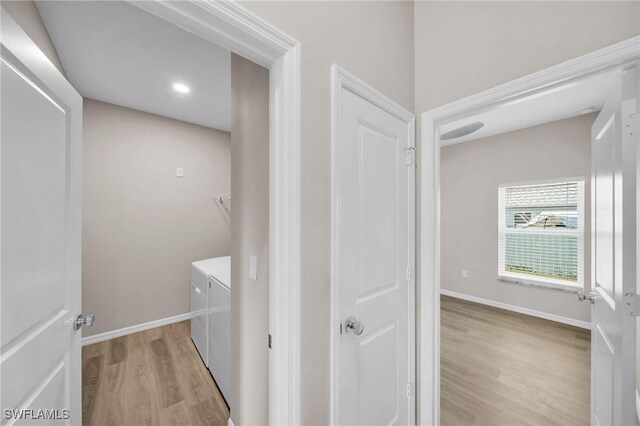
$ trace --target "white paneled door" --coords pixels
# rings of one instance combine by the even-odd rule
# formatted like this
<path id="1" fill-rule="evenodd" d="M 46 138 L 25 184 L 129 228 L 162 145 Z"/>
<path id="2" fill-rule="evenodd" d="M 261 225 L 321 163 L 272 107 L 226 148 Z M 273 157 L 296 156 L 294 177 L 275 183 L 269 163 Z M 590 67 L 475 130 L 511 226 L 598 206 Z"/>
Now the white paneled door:
<path id="1" fill-rule="evenodd" d="M 334 306 L 337 329 L 334 376 L 334 421 L 344 425 L 403 425 L 413 422 L 413 371 L 412 340 L 413 266 L 413 147 L 412 121 L 397 116 L 347 88 L 341 86 L 337 94 L 339 103 L 334 144 L 334 277 L 337 302 Z"/>
<path id="2" fill-rule="evenodd" d="M 592 425 L 626 425 L 637 424 L 635 397 L 636 318 L 624 310 L 635 311 L 633 295 L 636 291 L 636 150 L 637 137 L 629 126 L 636 108 L 636 73 L 633 69 L 622 74 L 592 128 L 592 293 L 589 298 L 592 303 Z"/>
<path id="3" fill-rule="evenodd" d="M 80 312 L 80 196 L 82 100 L 78 94 L 2 8 L 0 92 L 1 106 L 1 155 L 1 245 L 0 266 L 1 272 L 0 403 L 2 410 L 1 424 L 81 424 L 81 387 L 80 332 L 74 329 L 75 318 Z"/>

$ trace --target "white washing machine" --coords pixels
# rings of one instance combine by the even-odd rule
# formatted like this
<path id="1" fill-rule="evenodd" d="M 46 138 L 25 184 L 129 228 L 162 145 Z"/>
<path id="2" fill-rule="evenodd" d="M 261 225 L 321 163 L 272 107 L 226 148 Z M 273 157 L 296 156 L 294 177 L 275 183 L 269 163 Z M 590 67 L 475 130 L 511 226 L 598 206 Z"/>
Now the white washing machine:
<path id="1" fill-rule="evenodd" d="M 231 289 L 230 270 L 230 256 L 226 256 L 193 262 L 191 273 L 191 307 L 192 311 L 191 330 L 191 337 L 205 364 L 209 369 L 225 399 L 229 402 L 230 392 L 230 360 L 231 356 L 230 343 L 230 293 Z"/>
<path id="2" fill-rule="evenodd" d="M 216 265 L 215 259 L 207 259 L 191 263 L 191 312 L 192 316 L 191 323 L 191 337 L 205 364 L 208 365 L 208 338 L 209 334 L 208 329 L 209 325 L 208 316 L 208 304 L 209 280 L 209 276 L 212 270 L 212 266 Z"/>
<path id="3" fill-rule="evenodd" d="M 215 269 L 209 276 L 210 285 L 208 295 L 209 319 L 208 334 L 208 366 L 224 398 L 229 402 L 230 394 L 230 381 L 231 345 L 230 341 L 231 325 L 231 303 L 230 294 L 231 290 L 230 267 L 230 257 L 219 258 Z"/>

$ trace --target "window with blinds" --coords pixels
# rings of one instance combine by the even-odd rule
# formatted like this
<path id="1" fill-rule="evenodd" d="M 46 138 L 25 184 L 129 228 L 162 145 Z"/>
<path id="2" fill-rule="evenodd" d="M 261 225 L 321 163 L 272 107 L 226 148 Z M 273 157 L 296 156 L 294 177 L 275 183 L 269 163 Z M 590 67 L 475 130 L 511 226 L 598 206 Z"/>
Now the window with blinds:
<path id="1" fill-rule="evenodd" d="M 499 189 L 499 276 L 504 279 L 516 281 L 544 283 L 559 287 L 583 287 L 583 273 L 584 181 L 576 179 L 533 184 L 503 185 Z"/>

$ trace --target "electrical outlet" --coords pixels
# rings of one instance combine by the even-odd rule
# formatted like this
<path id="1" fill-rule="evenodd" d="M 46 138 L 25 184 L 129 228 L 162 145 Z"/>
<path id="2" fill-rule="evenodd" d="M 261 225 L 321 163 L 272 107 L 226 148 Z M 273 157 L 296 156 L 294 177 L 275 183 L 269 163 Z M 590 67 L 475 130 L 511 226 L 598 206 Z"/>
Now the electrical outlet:
<path id="1" fill-rule="evenodd" d="M 461 273 L 462 278 L 468 278 L 468 271 L 466 270 L 462 270 Z"/>
<path id="2" fill-rule="evenodd" d="M 176 172 L 176 177 L 184 178 L 184 169 L 181 167 L 177 167 Z"/>

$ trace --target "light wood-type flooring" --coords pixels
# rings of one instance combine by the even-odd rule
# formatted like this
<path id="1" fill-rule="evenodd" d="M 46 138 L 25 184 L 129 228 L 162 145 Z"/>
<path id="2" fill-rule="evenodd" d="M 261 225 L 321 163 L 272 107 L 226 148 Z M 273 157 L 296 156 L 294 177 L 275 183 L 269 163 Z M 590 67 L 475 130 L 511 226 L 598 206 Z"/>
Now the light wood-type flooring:
<path id="1" fill-rule="evenodd" d="M 448 297 L 441 296 L 441 424 L 449 425 L 590 425 L 590 331 L 537 318 Z"/>
<path id="2" fill-rule="evenodd" d="M 185 321 L 90 345 L 83 347 L 83 425 L 227 425 L 229 410 L 190 338 L 190 323 Z"/>

